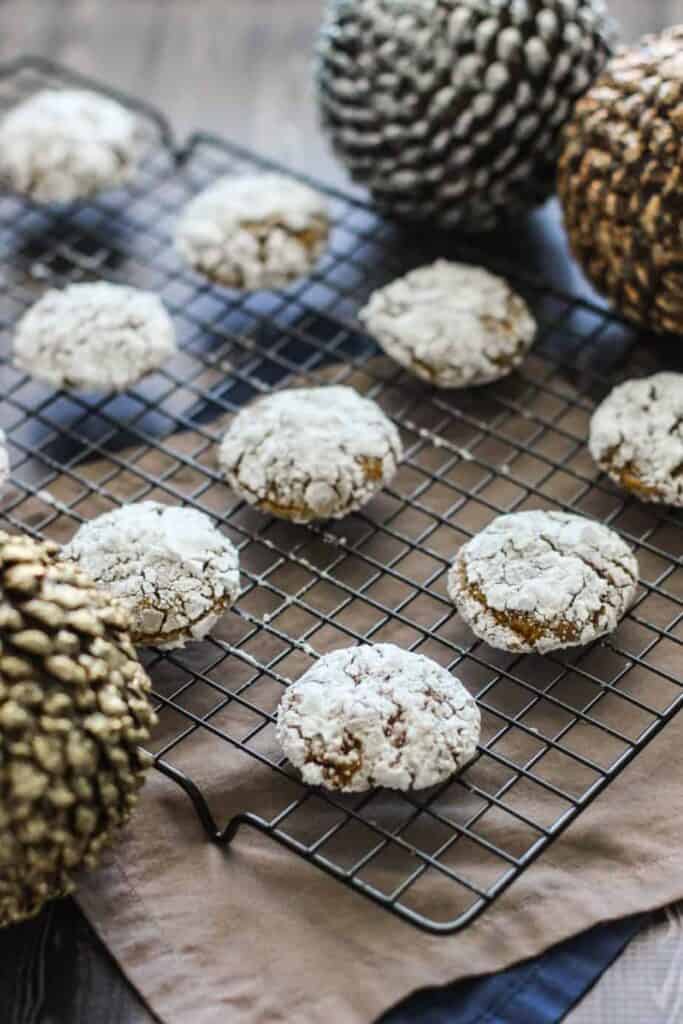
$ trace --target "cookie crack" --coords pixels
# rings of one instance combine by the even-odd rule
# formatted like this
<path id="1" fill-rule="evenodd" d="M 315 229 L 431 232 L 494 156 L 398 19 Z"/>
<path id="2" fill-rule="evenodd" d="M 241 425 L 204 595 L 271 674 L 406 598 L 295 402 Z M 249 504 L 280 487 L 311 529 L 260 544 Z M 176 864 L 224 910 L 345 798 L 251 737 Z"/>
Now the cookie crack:
<path id="1" fill-rule="evenodd" d="M 575 625 L 561 619 L 544 621 L 537 619 L 529 613 L 519 612 L 508 612 L 493 608 L 489 605 L 485 594 L 477 584 L 469 581 L 466 570 L 461 563 L 461 584 L 463 588 L 482 608 L 484 613 L 493 617 L 497 624 L 509 630 L 523 640 L 525 645 L 533 647 L 550 633 L 563 643 L 576 642 L 579 636 Z"/>
<path id="2" fill-rule="evenodd" d="M 608 570 L 600 568 L 592 563 L 578 552 L 574 551 L 572 553 L 580 562 L 593 571 L 596 575 L 613 588 L 619 590 L 628 589 L 630 585 L 636 582 L 636 577 L 632 575 L 628 569 L 622 563 L 616 563 L 628 577 L 630 583 L 628 582 L 622 584 L 617 582 Z"/>

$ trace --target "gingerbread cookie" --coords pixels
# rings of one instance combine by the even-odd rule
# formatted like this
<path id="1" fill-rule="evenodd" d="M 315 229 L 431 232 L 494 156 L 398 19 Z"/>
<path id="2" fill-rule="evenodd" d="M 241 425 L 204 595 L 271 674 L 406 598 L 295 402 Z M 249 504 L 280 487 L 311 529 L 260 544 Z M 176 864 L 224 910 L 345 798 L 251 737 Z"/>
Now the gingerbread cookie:
<path id="1" fill-rule="evenodd" d="M 614 630 L 634 599 L 638 576 L 638 563 L 630 548 L 614 531 L 597 522 L 563 512 L 534 510 L 500 516 L 461 548 L 449 573 L 448 590 L 460 613 L 477 636 L 493 647 L 509 651 L 544 653 L 561 648 L 582 645 Z"/>
<path id="2" fill-rule="evenodd" d="M 333 386 L 283 390 L 257 400 L 240 412 L 230 426 L 219 449 L 218 460 L 232 489 L 249 503 L 265 512 L 299 523 L 343 517 L 365 505 L 393 476 L 402 455 L 402 446 L 397 429 L 375 402 L 365 398 L 349 387 Z"/>
<path id="3" fill-rule="evenodd" d="M 591 422 L 589 444 L 591 454 L 601 469 L 623 488 L 645 501 L 683 507 L 683 373 L 661 372 L 648 378 L 628 381 L 616 387 L 595 412 Z"/>
<path id="4" fill-rule="evenodd" d="M 274 174 L 261 174 L 239 177 L 227 177 L 220 179 L 192 199 L 182 213 L 176 232 L 176 247 L 188 264 L 214 281 L 233 288 L 249 291 L 282 288 L 311 271 L 323 250 L 329 234 L 329 222 L 325 201 L 316 191 L 294 179 Z"/>
<path id="5" fill-rule="evenodd" d="M 76 562 L 92 579 L 116 597 L 132 615 L 131 636 L 137 645 L 154 645 L 166 649 L 180 648 L 190 641 L 203 639 L 239 594 L 239 563 L 236 549 L 202 512 L 190 508 L 174 507 L 147 501 L 118 508 L 84 524 L 63 551 L 63 558 Z"/>
<path id="6" fill-rule="evenodd" d="M 390 644 L 378 644 L 335 651 L 324 656 L 285 692 L 278 709 L 277 737 L 289 761 L 300 770 L 304 782 L 343 792 L 360 792 L 379 786 L 400 790 L 422 789 L 446 781 L 473 758 L 480 735 L 480 712 L 472 696 L 456 678 L 434 661 Z"/>
<path id="7" fill-rule="evenodd" d="M 439 260 L 433 264 L 416 269 L 374 293 L 358 317 L 388 355 L 415 375 L 441 388 L 459 388 L 485 384 L 506 376 L 522 363 L 532 344 L 536 333 L 536 323 L 525 302 L 504 280 L 479 267 Z"/>
<path id="8" fill-rule="evenodd" d="M 18 322 L 13 344 L 15 365 L 31 375 L 47 382 L 56 388 L 102 391 L 121 391 L 131 386 L 147 373 L 158 368 L 176 352 L 175 330 L 171 318 L 156 295 L 130 287 L 103 282 L 73 284 L 62 290 L 49 290 Z"/>
<path id="9" fill-rule="evenodd" d="M 117 187 L 128 181 L 135 171 L 140 149 L 137 119 L 130 111 L 112 99 L 86 90 L 42 90 L 8 112 L 0 124 L 0 181 L 7 187 L 40 203 L 67 202 L 88 197 L 104 189 Z"/>

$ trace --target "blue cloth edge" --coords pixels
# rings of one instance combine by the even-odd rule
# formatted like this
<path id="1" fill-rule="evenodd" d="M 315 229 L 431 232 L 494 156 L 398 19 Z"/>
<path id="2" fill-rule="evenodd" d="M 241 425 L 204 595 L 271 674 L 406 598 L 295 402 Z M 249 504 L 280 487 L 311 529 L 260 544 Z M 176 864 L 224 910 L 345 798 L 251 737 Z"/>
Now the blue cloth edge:
<path id="1" fill-rule="evenodd" d="M 648 913 L 598 925 L 553 947 L 540 956 L 523 962 L 496 974 L 469 979 L 439 988 L 419 990 L 381 1016 L 375 1024 L 559 1024 L 613 962 L 649 919 Z"/>

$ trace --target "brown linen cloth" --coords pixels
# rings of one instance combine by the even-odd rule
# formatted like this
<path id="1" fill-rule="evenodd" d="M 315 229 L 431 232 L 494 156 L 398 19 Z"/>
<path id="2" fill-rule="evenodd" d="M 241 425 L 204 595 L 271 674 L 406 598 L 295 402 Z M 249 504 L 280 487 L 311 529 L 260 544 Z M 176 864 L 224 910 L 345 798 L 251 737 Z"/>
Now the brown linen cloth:
<path id="1" fill-rule="evenodd" d="M 680 723 L 674 722 L 513 886 L 485 915 L 459 935 L 432 938 L 389 915 L 267 839 L 245 830 L 227 852 L 207 842 L 187 798 L 169 781 L 153 772 L 132 825 L 102 868 L 84 879 L 78 902 L 134 986 L 165 1024 L 277 1024 L 368 1024 L 381 1012 L 416 989 L 505 968 L 599 922 L 664 905 L 683 895 L 680 816 L 683 785 L 683 748 Z M 206 759 L 198 746 L 188 767 L 215 793 L 225 814 L 247 805 L 251 786 L 268 785 L 267 769 L 246 763 L 233 793 L 218 748 Z"/>
<path id="2" fill-rule="evenodd" d="M 681 819 L 683 815 L 683 717 L 674 720 L 495 904 L 463 932 L 449 936 L 429 936 L 354 893 L 266 837 L 244 828 L 228 850 L 209 843 L 185 794 L 166 778 L 152 771 L 133 823 L 98 871 L 83 878 L 79 902 L 134 986 L 165 1024 L 364 1024 L 419 987 L 503 969 L 599 922 L 665 905 L 683 896 Z M 680 647 L 630 619 L 621 624 L 612 645 L 599 644 L 561 659 L 515 658 L 487 650 L 485 664 L 467 655 L 456 673 L 477 695 L 486 690 L 482 742 L 514 764 L 524 764 L 540 750 L 534 772 L 578 796 L 595 780 L 583 764 L 556 751 L 542 752 L 542 736 L 556 736 L 572 716 L 544 699 L 526 714 L 530 689 L 542 695 L 548 685 L 565 704 L 582 709 L 596 688 L 579 670 L 619 683 L 593 707 L 592 716 L 634 738 L 652 722 L 622 692 L 664 709 L 679 691 L 655 672 L 680 675 Z M 124 454 L 132 472 L 115 459 L 79 464 L 76 473 L 101 491 L 82 498 L 82 483 L 66 474 L 20 508 L 26 522 L 42 523 L 51 506 L 59 511 L 48 530 L 59 541 L 71 537 L 75 521 L 59 503 L 70 502 L 85 519 L 113 506 L 110 495 L 133 501 L 141 496 L 172 500 L 161 488 L 147 494 L 145 482 L 163 477 L 179 495 L 199 493 L 207 510 L 224 514 L 231 498 L 218 481 L 206 491 L 200 471 L 175 460 L 174 453 L 192 452 L 196 461 L 214 468 L 213 443 L 223 424 L 166 439 L 166 454 L 140 448 Z M 172 760 L 201 786 L 220 825 L 245 809 L 271 818 L 302 793 L 297 783 L 200 729 L 173 751 Z M 373 641 L 421 642 L 420 652 L 448 662 L 453 654 L 438 642 L 440 635 L 467 648 L 472 637 L 455 615 L 443 623 L 444 604 L 430 605 L 430 593 L 445 593 L 439 572 L 409 607 L 403 581 L 387 576 L 371 584 L 372 596 L 387 607 L 403 607 L 402 623 L 359 598 L 311 637 L 318 654 L 351 642 L 333 623 L 341 620 L 364 636 L 379 619 Z M 220 665 L 204 664 L 217 648 L 199 643 L 152 670 L 156 688 L 174 687 L 185 663 L 232 690 L 256 672 L 250 656 L 262 664 L 278 654 L 278 635 L 267 628 L 251 639 L 253 623 L 272 610 L 273 593 L 262 586 L 249 588 L 239 603 L 244 614 L 228 613 L 213 633 L 232 647 Z M 553 793 L 522 779 L 475 826 L 492 842 L 518 855 L 530 847 L 523 823 L 504 812 L 506 803 L 548 825 L 561 811 Z M 420 496 L 422 506 L 447 517 L 429 539 L 430 549 L 450 558 L 465 534 L 484 525 L 495 513 L 473 499 L 451 514 L 452 496 L 437 482 Z M 334 584 L 292 559 L 276 566 L 277 585 L 285 596 L 305 587 L 308 606 L 335 608 Z M 361 545 L 382 566 L 393 560 L 404 577 L 427 581 L 440 567 L 427 553 L 411 551 L 397 564 L 397 540 L 380 530 Z M 420 912 L 445 921 L 459 912 L 457 888 L 432 869 L 410 891 Z M 563 745 L 606 766 L 621 752 L 614 739 L 583 722 L 563 732 Z M 539 475 L 531 457 L 514 463 L 515 480 L 538 479 L 547 503 L 534 494 L 525 507 L 573 499 L 578 483 L 561 472 Z M 500 868 L 466 837 L 456 842 L 444 861 L 485 887 Z M 305 840 L 334 824 L 334 811 L 312 797 L 287 825 Z M 277 536 L 319 567 L 323 540 L 298 527 L 273 526 Z M 454 783 L 438 810 L 461 822 L 478 811 L 476 790 Z M 363 827 L 343 829 L 333 840 L 335 861 L 352 864 L 368 849 Z M 505 783 L 505 768 L 486 755 L 466 771 L 470 783 L 489 793 Z M 372 863 L 365 880 L 388 892 L 406 875 L 406 863 L 388 856 Z M 310 625 L 311 615 L 299 604 L 285 604 L 270 617 L 281 631 L 297 638 Z M 412 457 L 432 466 L 469 440 L 455 422 L 452 434 Z M 387 828 L 396 828 L 407 803 L 382 792 L 373 799 L 372 816 Z M 242 563 L 255 577 L 280 557 L 256 539 L 242 549 Z M 264 711 L 273 712 L 282 687 L 257 672 L 248 694 Z M 254 722 L 231 702 L 212 720 L 230 735 L 245 735 Z M 643 593 L 640 614 L 665 626 L 676 612 L 664 596 Z M 475 488 L 487 469 L 463 458 L 446 471 L 462 487 Z M 303 644 L 278 662 L 277 672 L 293 679 L 312 662 Z M 620 498 L 595 490 L 582 503 L 579 510 L 602 518 Z M 409 838 L 432 851 L 444 841 L 435 824 L 419 820 Z M 359 559 L 350 558 L 335 572 L 354 588 L 368 583 Z M 639 553 L 642 578 L 655 581 L 662 572 L 662 560 L 643 549 Z M 485 487 L 489 501 L 510 502 L 511 481 L 502 475 Z M 425 515 L 406 508 L 398 526 L 402 535 L 424 531 Z M 167 710 L 162 713 L 155 750 L 184 725 Z M 198 683 L 184 696 L 185 706 L 203 714 L 211 695 Z M 656 542 L 680 558 L 683 539 L 674 527 L 659 531 Z M 237 520 L 253 532 L 265 523 L 257 512 L 241 510 L 225 522 L 229 533 Z M 366 515 L 383 520 L 396 504 L 389 493 L 376 498 Z M 654 513 L 637 506 L 624 528 L 645 532 Z M 405 465 L 391 488 L 408 494 L 415 485 L 415 469 Z M 541 440 L 545 454 L 560 459 L 563 440 L 546 432 Z M 355 543 L 364 525 L 352 517 L 336 528 Z M 260 753 L 278 756 L 271 726 L 258 739 Z M 512 455 L 502 443 L 487 449 L 487 458 L 503 466 Z M 497 708 L 519 722 L 498 740 Z M 573 463 L 584 473 L 595 471 L 583 448 Z M 509 421 L 510 433 L 525 437 L 523 415 Z M 588 414 L 581 410 L 571 429 L 583 433 Z M 515 683 L 496 671 L 514 662 Z M 563 664 L 578 668 L 553 685 Z M 666 583 L 676 594 L 683 580 L 678 574 Z M 446 430 L 424 419 L 415 427 Z"/>

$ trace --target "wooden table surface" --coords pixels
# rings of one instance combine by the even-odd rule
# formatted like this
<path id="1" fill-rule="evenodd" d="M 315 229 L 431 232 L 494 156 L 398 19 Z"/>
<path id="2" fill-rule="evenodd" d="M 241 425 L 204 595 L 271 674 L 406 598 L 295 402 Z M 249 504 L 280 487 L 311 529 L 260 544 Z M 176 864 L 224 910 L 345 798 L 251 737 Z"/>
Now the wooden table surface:
<path id="1" fill-rule="evenodd" d="M 145 99 L 164 111 L 180 135 L 195 129 L 212 130 L 335 184 L 347 184 L 344 173 L 333 160 L 317 128 L 310 78 L 311 49 L 323 0 L 0 0 L 0 61 L 27 53 L 45 55 Z M 148 1024 L 151 1018 L 70 900 L 48 907 L 37 920 L 0 932 L 0 1024 Z M 683 908 L 660 913 L 568 1018 L 569 1024 L 679 1024 L 683 1019 Z M 608 0 L 627 40 L 683 19 L 683 0 Z"/>

